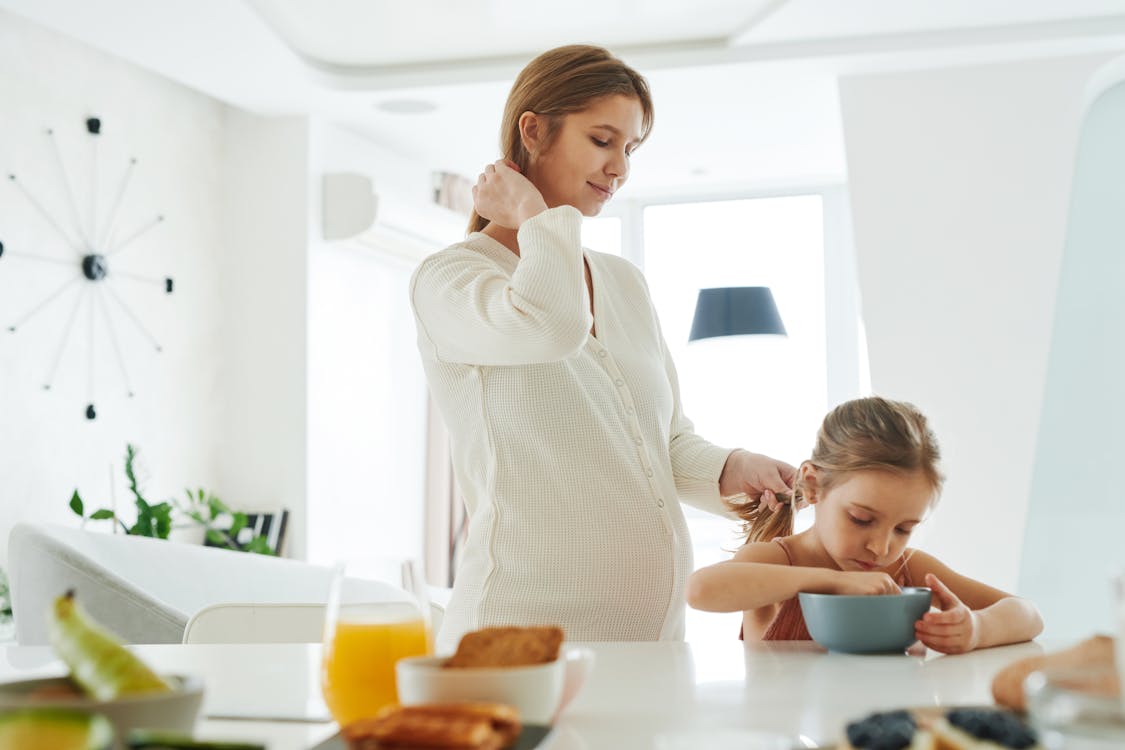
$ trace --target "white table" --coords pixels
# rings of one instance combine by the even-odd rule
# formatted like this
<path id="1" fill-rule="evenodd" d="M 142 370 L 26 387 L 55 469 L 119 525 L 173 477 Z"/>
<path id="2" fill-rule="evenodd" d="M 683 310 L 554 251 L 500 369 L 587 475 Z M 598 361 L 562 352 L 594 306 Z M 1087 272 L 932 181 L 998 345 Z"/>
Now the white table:
<path id="1" fill-rule="evenodd" d="M 931 652 L 912 655 L 858 656 L 829 654 L 810 642 L 742 643 L 733 639 L 706 645 L 679 643 L 587 643 L 596 653 L 596 663 L 587 685 L 564 713 L 544 747 L 552 750 L 651 749 L 658 735 L 713 734 L 720 730 L 775 731 L 792 737 L 797 746 L 833 743 L 839 738 L 845 722 L 874 710 L 911 706 L 991 703 L 990 682 L 997 671 L 1014 660 L 1044 650 L 1035 643 L 985 650 L 962 656 L 945 656 Z M 197 728 L 197 736 L 210 739 L 261 740 L 272 750 L 306 750 L 335 733 L 335 725 L 327 721 L 319 690 L 319 645 L 155 645 L 134 647 L 138 654 L 162 673 L 199 673 L 205 680 L 204 716 Z M 0 681 L 64 673 L 48 648 L 8 646 L 0 650 Z"/>

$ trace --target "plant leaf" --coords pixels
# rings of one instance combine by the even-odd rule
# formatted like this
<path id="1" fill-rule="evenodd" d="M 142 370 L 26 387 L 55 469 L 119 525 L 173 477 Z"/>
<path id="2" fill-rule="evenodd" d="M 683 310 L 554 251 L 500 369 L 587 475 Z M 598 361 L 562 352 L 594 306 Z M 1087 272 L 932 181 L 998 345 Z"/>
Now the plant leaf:
<path id="1" fill-rule="evenodd" d="M 69 506 L 73 512 L 81 517 L 84 517 L 84 504 L 77 490 L 75 489 L 69 502 Z"/>
<path id="2" fill-rule="evenodd" d="M 269 546 L 268 540 L 265 536 L 259 535 L 253 538 L 243 549 L 248 552 L 273 556 L 277 554 Z"/>
<path id="3" fill-rule="evenodd" d="M 114 512 L 111 510 L 102 508 L 97 510 L 91 514 L 90 519 L 95 520 L 101 520 L 114 518 Z"/>
<path id="4" fill-rule="evenodd" d="M 156 505 L 152 506 L 152 514 L 155 534 L 158 538 L 167 539 L 171 529 L 172 525 L 171 515 L 172 511 L 172 505 L 167 502 L 163 502 Z"/>
<path id="5" fill-rule="evenodd" d="M 232 514 L 232 522 L 228 532 L 231 536 L 233 538 L 237 540 L 239 532 L 247 526 L 248 521 L 246 513 L 236 512 Z"/>

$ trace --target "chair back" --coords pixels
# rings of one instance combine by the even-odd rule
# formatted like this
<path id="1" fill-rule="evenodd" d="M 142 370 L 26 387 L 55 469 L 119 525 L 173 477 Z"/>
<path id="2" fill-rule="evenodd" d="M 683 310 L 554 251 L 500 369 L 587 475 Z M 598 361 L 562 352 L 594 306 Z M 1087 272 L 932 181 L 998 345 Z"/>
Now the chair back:
<path id="1" fill-rule="evenodd" d="M 183 643 L 312 643 L 321 641 L 325 617 L 325 603 L 218 603 L 204 607 L 189 618 L 183 636 Z"/>
<path id="2" fill-rule="evenodd" d="M 187 622 L 183 637 L 183 643 L 314 643 L 321 642 L 325 617 L 325 603 L 221 603 L 207 606 L 195 613 Z M 431 612 L 433 633 L 439 628 L 444 611 L 442 605 L 431 603 Z"/>

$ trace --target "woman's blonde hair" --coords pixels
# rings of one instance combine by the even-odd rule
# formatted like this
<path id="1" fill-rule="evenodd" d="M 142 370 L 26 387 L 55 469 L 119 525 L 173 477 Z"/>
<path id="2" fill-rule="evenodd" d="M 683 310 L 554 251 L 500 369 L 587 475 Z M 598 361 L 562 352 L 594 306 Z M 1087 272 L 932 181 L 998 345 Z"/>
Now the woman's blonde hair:
<path id="1" fill-rule="evenodd" d="M 879 470 L 900 473 L 922 472 L 938 496 L 944 480 L 940 467 L 940 449 L 924 415 L 911 404 L 877 397 L 868 397 L 842 403 L 827 414 L 821 424 L 811 458 L 806 462 L 817 469 L 817 489 L 823 493 L 840 482 L 850 471 Z M 742 520 L 747 542 L 767 541 L 793 533 L 795 505 L 807 491 L 806 481 L 799 472 L 792 498 L 773 513 L 756 499 L 730 504 Z"/>
<path id="2" fill-rule="evenodd" d="M 503 157 L 513 161 L 525 174 L 531 157 L 521 139 L 519 121 L 522 114 L 529 111 L 544 118 L 546 125 L 543 142 L 548 146 L 557 133 L 565 115 L 585 110 L 596 100 L 609 95 L 623 95 L 636 98 L 642 107 L 642 122 L 641 143 L 647 138 L 653 125 L 654 111 L 648 83 L 641 75 L 603 48 L 589 45 L 569 45 L 547 51 L 533 59 L 518 75 L 508 96 L 501 123 L 500 142 Z M 473 210 L 468 229 L 469 233 L 481 230 L 489 223 Z"/>

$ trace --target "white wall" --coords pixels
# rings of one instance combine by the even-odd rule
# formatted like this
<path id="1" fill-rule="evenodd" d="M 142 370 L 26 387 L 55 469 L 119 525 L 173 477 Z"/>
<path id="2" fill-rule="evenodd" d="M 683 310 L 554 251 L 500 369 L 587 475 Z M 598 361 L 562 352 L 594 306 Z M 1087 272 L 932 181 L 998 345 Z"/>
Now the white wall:
<path id="1" fill-rule="evenodd" d="M 129 229 L 162 212 L 166 219 L 110 267 L 176 281 L 176 293 L 166 297 L 160 288 L 114 281 L 165 349 L 158 356 L 124 320 L 116 323 L 136 397 L 126 399 L 107 340 L 97 350 L 98 420 L 87 422 L 86 350 L 77 327 L 51 392 L 41 388 L 71 310 L 66 298 L 47 308 L 16 335 L 0 335 L 0 566 L 5 560 L 8 529 L 22 519 L 78 525 L 66 502 L 77 487 L 92 505 L 110 504 L 112 487 L 126 519 L 134 514 L 124 486 L 121 457 L 127 440 L 140 446 L 142 484 L 153 501 L 182 494 L 184 487 L 206 487 L 237 508 L 266 510 L 284 507 L 291 511 L 288 554 L 305 558 L 310 518 L 319 518 L 330 535 L 350 522 L 333 516 L 331 505 L 309 513 L 308 497 L 319 498 L 328 479 L 341 495 L 352 496 L 373 465 L 345 432 L 375 421 L 394 434 L 390 480 L 367 481 L 359 488 L 383 499 L 371 508 L 391 520 L 378 525 L 380 537 L 401 542 L 404 529 L 419 529 L 421 486 L 422 383 L 402 279 L 383 292 L 399 296 L 394 317 L 380 316 L 374 323 L 398 331 L 393 368 L 385 361 L 358 363 L 393 372 L 389 387 L 400 396 L 408 385 L 418 393 L 393 400 L 394 413 L 366 415 L 346 400 L 323 414 L 309 384 L 310 352 L 321 343 L 332 355 L 317 361 L 319 382 L 333 388 L 372 329 L 338 293 L 345 288 L 358 300 L 376 293 L 354 267 L 365 267 L 373 251 L 326 244 L 320 238 L 320 178 L 324 171 L 349 169 L 373 175 L 386 210 L 414 221 L 429 203 L 429 171 L 422 162 L 301 117 L 260 117 L 228 106 L 0 11 L 0 169 L 17 174 L 53 212 L 68 217 L 65 193 L 42 130 L 57 127 L 82 209 L 88 204 L 80 176 L 90 173 L 84 119 L 94 113 L 105 120 L 99 148 L 99 203 L 108 209 L 128 156 L 138 156 L 137 175 L 120 212 L 121 224 Z M 16 188 L 0 183 L 0 321 L 5 327 L 78 272 L 78 254 L 63 245 Z M 309 469 L 311 454 L 356 457 L 343 474 Z M 20 251 L 67 258 L 69 265 L 28 262 Z M 322 323 L 323 341 L 311 341 L 310 317 Z M 411 260 L 398 259 L 399 273 L 409 273 Z M 442 235 L 428 251 L 449 241 Z"/>
<path id="2" fill-rule="evenodd" d="M 42 390 L 77 295 L 59 298 L 12 336 L 6 327 L 79 272 L 77 253 L 63 242 L 7 178 L 0 185 L 0 238 L 7 251 L 0 259 L 0 485 L 0 561 L 6 559 L 8 529 L 25 518 L 78 525 L 65 504 L 75 487 L 94 505 L 109 504 L 112 496 L 132 514 L 122 469 L 126 441 L 139 445 L 141 479 L 151 499 L 180 495 L 186 486 L 204 486 L 223 494 L 218 445 L 211 439 L 224 431 L 223 367 L 224 297 L 220 285 L 226 256 L 216 202 L 222 191 L 223 107 L 213 100 L 0 11 L 0 170 L 17 175 L 51 213 L 69 219 L 66 194 L 44 128 L 54 127 L 83 216 L 87 216 L 90 193 L 97 195 L 98 213 L 105 219 L 130 156 L 140 160 L 117 217 L 125 233 L 163 213 L 167 220 L 110 261 L 111 284 L 165 349 L 158 355 L 126 317 L 115 309 L 114 322 L 135 397 L 129 400 L 103 323 L 95 331 L 97 420 L 86 421 L 88 311 L 64 352 L 53 390 Z M 92 114 L 103 118 L 103 134 L 99 137 L 97 190 L 91 190 L 91 152 L 83 121 Z M 176 280 L 176 292 L 167 297 L 159 286 L 135 283 L 112 275 L 117 271 Z M 16 251 L 65 259 L 67 264 L 36 263 L 15 255 Z"/>
<path id="3" fill-rule="evenodd" d="M 303 558 L 306 546 L 307 448 L 307 287 L 310 195 L 308 183 L 309 127 L 306 118 L 261 118 L 230 108 L 224 117 L 223 188 L 213 197 L 215 210 L 223 217 L 224 261 L 216 280 L 224 302 L 221 338 L 222 369 L 216 385 L 225 406 L 221 431 L 196 437 L 218 449 L 219 478 L 233 505 L 260 510 L 287 508 L 290 512 L 286 555 Z"/>
<path id="4" fill-rule="evenodd" d="M 875 393 L 913 401 L 930 416 L 945 454 L 946 490 L 934 518 L 926 523 L 915 541 L 959 570 L 1012 591 L 1017 585 L 1050 338 L 1084 84 L 1106 58 L 1088 57 L 845 78 L 840 85 L 861 292 Z M 1079 498 L 1059 497 L 1059 503 L 1077 502 Z"/>

